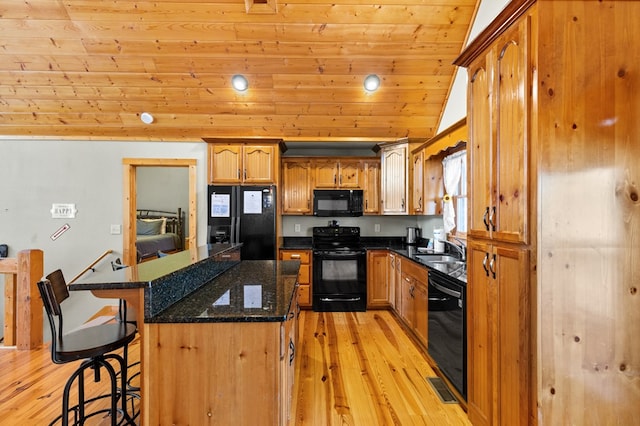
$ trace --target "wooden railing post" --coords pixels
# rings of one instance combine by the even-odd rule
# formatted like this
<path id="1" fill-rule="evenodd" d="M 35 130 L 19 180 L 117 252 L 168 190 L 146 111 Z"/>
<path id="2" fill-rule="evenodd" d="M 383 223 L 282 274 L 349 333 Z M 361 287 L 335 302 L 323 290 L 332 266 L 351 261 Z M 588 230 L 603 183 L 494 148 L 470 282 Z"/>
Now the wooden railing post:
<path id="1" fill-rule="evenodd" d="M 43 306 L 36 283 L 43 277 L 43 251 L 38 249 L 20 251 L 17 256 L 18 262 L 16 297 L 16 347 L 20 350 L 26 350 L 38 348 L 43 344 Z"/>
<path id="2" fill-rule="evenodd" d="M 4 333 L 3 332 L 5 346 L 15 346 L 16 338 L 15 326 L 16 320 L 16 274 L 12 273 L 5 273 L 5 287 L 4 291 L 5 297 L 5 310 Z M 13 261 L 13 268 L 17 270 L 15 263 L 17 259 L 3 259 L 5 265 Z"/>

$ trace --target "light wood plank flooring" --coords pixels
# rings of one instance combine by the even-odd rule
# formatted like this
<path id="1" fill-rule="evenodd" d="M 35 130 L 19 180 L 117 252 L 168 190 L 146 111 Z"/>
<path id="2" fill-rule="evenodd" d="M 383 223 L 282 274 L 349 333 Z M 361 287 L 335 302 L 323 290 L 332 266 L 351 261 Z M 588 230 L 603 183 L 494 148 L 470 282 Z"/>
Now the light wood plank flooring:
<path id="1" fill-rule="evenodd" d="M 443 404 L 424 378 L 435 374 L 410 338 L 405 334 L 392 313 L 385 311 L 370 311 L 362 313 L 318 313 L 304 310 L 300 316 L 300 340 L 297 357 L 296 378 L 291 425 L 469 425 L 466 415 L 458 404 Z M 47 424 L 60 413 L 62 387 L 77 364 L 56 365 L 51 362 L 49 347 L 26 352 L 0 348 L 0 426 Z M 136 339 L 129 349 L 130 361 L 139 360 L 139 343 Z M 87 377 L 91 396 L 103 392 L 103 383 L 95 384 Z M 91 424 L 108 424 L 103 418 Z"/>

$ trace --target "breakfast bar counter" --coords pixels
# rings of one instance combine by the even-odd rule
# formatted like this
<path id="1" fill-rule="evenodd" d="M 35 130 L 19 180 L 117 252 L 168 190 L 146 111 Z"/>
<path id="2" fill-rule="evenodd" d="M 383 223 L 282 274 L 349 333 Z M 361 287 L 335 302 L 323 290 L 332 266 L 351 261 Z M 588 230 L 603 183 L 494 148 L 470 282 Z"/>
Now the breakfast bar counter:
<path id="1" fill-rule="evenodd" d="M 144 312 L 143 321 L 138 320 L 141 346 L 141 424 L 211 424 L 264 425 L 286 424 L 289 415 L 293 386 L 295 352 L 297 345 L 297 315 L 299 311 L 297 299 L 299 261 L 258 260 L 254 261 L 229 260 L 225 257 L 216 256 L 211 245 L 197 250 L 188 250 L 120 270 L 93 274 L 79 283 L 70 285 L 70 290 L 90 290 L 99 297 L 124 298 L 139 312 Z"/>

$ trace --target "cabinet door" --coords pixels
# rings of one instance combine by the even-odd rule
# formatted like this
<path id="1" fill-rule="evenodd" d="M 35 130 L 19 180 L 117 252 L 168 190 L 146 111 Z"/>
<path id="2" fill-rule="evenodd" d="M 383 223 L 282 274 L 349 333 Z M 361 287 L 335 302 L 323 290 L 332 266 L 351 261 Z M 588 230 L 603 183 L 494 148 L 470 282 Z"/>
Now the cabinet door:
<path id="1" fill-rule="evenodd" d="M 364 192 L 363 190 L 364 198 L 364 214 L 379 214 L 380 210 L 380 164 L 379 160 L 372 161 L 366 160 L 364 162 Z"/>
<path id="2" fill-rule="evenodd" d="M 468 97 L 470 143 L 468 148 L 469 162 L 469 235 L 511 242 L 528 242 L 528 224 L 529 150 L 527 96 L 530 80 L 527 64 L 528 59 L 526 33 L 527 20 L 523 20 L 520 24 L 507 31 L 486 55 L 477 59 L 469 68 L 470 79 Z"/>
<path id="3" fill-rule="evenodd" d="M 383 148 L 381 159 L 381 187 L 382 209 L 383 214 L 407 214 L 408 210 L 407 199 L 407 187 L 406 183 L 407 173 L 408 151 L 408 144 L 401 145 L 387 148 Z"/>
<path id="4" fill-rule="evenodd" d="M 315 188 L 334 188 L 338 186 L 338 162 L 334 160 L 330 160 L 326 161 L 316 160 L 313 164 L 315 176 Z"/>
<path id="5" fill-rule="evenodd" d="M 515 249 L 498 245 L 493 247 L 495 258 L 494 269 L 496 276 L 493 285 L 497 286 L 497 314 L 497 348 L 498 406 L 498 423 L 506 425 L 530 424 L 531 395 L 531 361 L 535 354 L 531 354 L 531 294 L 528 277 L 529 253 L 528 249 Z"/>
<path id="6" fill-rule="evenodd" d="M 297 346 L 297 313 L 294 311 L 290 311 L 287 320 L 282 323 L 281 328 L 281 353 L 280 370 L 281 374 L 280 391 L 280 424 L 288 425 L 291 412 L 295 374 L 295 362 Z"/>
<path id="7" fill-rule="evenodd" d="M 209 143 L 209 167 L 210 171 L 209 182 L 215 184 L 239 184 L 242 180 L 242 144 L 217 144 Z"/>
<path id="8" fill-rule="evenodd" d="M 311 199 L 312 199 L 311 178 L 312 167 L 310 161 L 306 160 L 288 159 L 282 159 L 282 175 L 283 187 L 282 196 L 283 208 L 282 210 L 284 214 L 310 214 L 312 210 Z"/>
<path id="9" fill-rule="evenodd" d="M 468 106 L 469 137 L 470 141 L 467 147 L 468 163 L 468 205 L 469 225 L 468 232 L 469 236 L 482 237 L 489 237 L 491 228 L 490 220 L 493 218 L 491 189 L 492 181 L 491 174 L 492 162 L 491 101 L 490 71 L 488 61 L 488 56 L 481 57 L 469 67 Z"/>
<path id="10" fill-rule="evenodd" d="M 401 315 L 402 301 L 402 256 L 396 254 L 395 259 L 395 267 L 393 272 L 395 276 L 394 283 L 395 281 L 395 298 L 396 312 Z"/>
<path id="11" fill-rule="evenodd" d="M 424 346 L 426 349 L 428 341 L 428 303 L 427 282 L 417 281 L 416 280 L 413 293 L 414 311 L 414 331 L 419 340 Z"/>
<path id="12" fill-rule="evenodd" d="M 527 47 L 526 39 L 522 34 L 526 32 L 527 20 L 523 20 L 521 24 L 511 29 L 501 37 L 497 46 L 497 60 L 495 77 L 496 105 L 493 107 L 496 115 L 496 156 L 493 163 L 496 168 L 494 173 L 495 189 L 493 204 L 496 208 L 493 220 L 495 227 L 492 237 L 499 240 L 526 243 L 528 238 L 527 221 L 528 207 L 528 181 L 529 169 L 528 158 L 527 116 L 528 116 L 526 95 L 529 82 L 526 51 Z"/>
<path id="13" fill-rule="evenodd" d="M 362 169 L 360 161 L 353 161 L 341 160 L 339 164 L 339 172 L 338 183 L 339 187 L 343 188 L 352 189 L 359 189 L 362 187 L 361 180 L 361 169 Z"/>
<path id="14" fill-rule="evenodd" d="M 442 215 L 443 211 L 444 184 L 443 181 L 443 170 L 441 158 L 436 156 L 432 156 L 424 161 L 424 174 L 425 178 L 424 193 L 424 214 L 429 215 Z"/>
<path id="15" fill-rule="evenodd" d="M 498 424 L 529 424 L 531 393 L 531 352 L 530 293 L 527 267 L 529 260 L 528 250 L 488 244 L 484 242 L 470 241 L 468 247 L 468 269 L 467 302 L 468 334 L 468 417 L 473 424 L 485 425 Z"/>
<path id="16" fill-rule="evenodd" d="M 388 269 L 389 265 L 388 258 L 388 250 L 369 250 L 367 253 L 367 304 L 368 308 L 383 308 L 389 306 L 390 296 L 390 288 L 388 280 Z"/>
<path id="17" fill-rule="evenodd" d="M 403 273 L 401 274 L 400 291 L 400 316 L 411 329 L 414 322 L 414 310 L 413 295 L 414 287 L 413 278 L 409 275 Z"/>
<path id="18" fill-rule="evenodd" d="M 424 208 L 424 151 L 422 150 L 411 155 L 411 176 L 412 180 L 411 197 L 411 207 L 410 214 L 424 214 Z"/>
<path id="19" fill-rule="evenodd" d="M 489 279 L 491 257 L 489 244 L 473 241 L 469 241 L 467 249 L 468 253 L 467 317 L 468 389 L 468 415 L 471 422 L 475 425 L 481 425 L 488 426 L 496 423 L 492 421 L 496 408 L 494 404 L 497 397 L 497 347 L 494 337 L 497 327 L 497 287 L 493 281 Z"/>
<path id="20" fill-rule="evenodd" d="M 258 183 L 263 184 L 270 183 L 274 183 L 275 179 L 274 167 L 276 162 L 275 159 L 276 153 L 275 146 L 251 146 L 245 145 L 243 152 L 243 161 L 244 163 L 243 178 L 244 183 Z"/>

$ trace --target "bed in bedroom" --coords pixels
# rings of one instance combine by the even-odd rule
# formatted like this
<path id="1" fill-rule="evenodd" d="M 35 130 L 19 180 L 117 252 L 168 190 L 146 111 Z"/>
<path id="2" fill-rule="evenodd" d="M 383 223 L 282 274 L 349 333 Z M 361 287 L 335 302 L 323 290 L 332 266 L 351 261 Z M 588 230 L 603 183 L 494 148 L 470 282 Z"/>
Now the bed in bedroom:
<path id="1" fill-rule="evenodd" d="M 179 208 L 174 212 L 158 210 L 137 209 L 136 232 L 136 243 L 137 259 L 138 263 L 147 260 L 158 257 L 162 254 L 167 254 L 183 250 L 184 234 L 184 212 Z"/>

